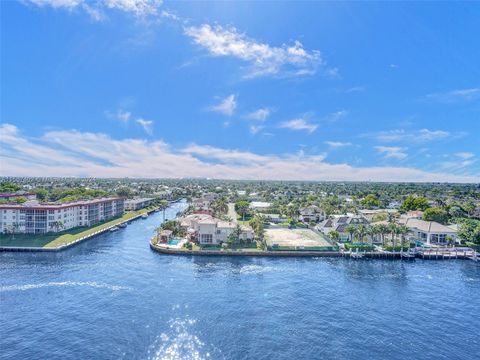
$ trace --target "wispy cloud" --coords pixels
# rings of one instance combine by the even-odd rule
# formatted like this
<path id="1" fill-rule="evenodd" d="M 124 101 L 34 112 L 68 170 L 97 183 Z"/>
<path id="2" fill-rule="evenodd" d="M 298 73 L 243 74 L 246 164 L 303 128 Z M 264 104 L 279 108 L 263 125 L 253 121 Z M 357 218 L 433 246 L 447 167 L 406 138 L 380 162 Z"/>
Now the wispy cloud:
<path id="1" fill-rule="evenodd" d="M 268 108 L 260 108 L 246 115 L 246 118 L 252 120 L 265 121 L 270 115 L 271 114 L 271 110 Z"/>
<path id="2" fill-rule="evenodd" d="M 249 128 L 250 133 L 253 135 L 255 135 L 264 128 L 264 126 L 258 125 L 251 125 Z"/>
<path id="3" fill-rule="evenodd" d="M 313 133 L 318 127 L 318 125 L 317 124 L 309 123 L 304 119 L 300 118 L 296 119 L 294 119 L 287 121 L 285 121 L 280 124 L 280 128 L 284 128 L 292 130 L 296 130 L 298 131 L 305 130 L 309 132 L 309 133 Z"/>
<path id="4" fill-rule="evenodd" d="M 384 155 L 385 158 L 391 158 L 401 160 L 405 159 L 408 155 L 405 152 L 406 149 L 401 147 L 391 146 L 393 147 L 385 146 L 375 146 L 376 151 Z"/>
<path id="5" fill-rule="evenodd" d="M 467 160 L 473 158 L 475 155 L 473 153 L 469 152 L 458 152 L 454 155 L 462 159 Z"/>
<path id="6" fill-rule="evenodd" d="M 207 177 L 225 179 L 338 180 L 347 181 L 424 181 L 477 182 L 480 174 L 464 175 L 454 175 L 445 171 L 429 172 L 413 168 L 384 166 L 356 167 L 346 164 L 333 164 L 325 162 L 324 154 L 306 155 L 302 153 L 279 155 L 263 155 L 248 151 L 226 149 L 193 144 L 182 149 L 174 149 L 165 142 L 156 140 L 130 139 L 119 140 L 100 133 L 86 133 L 73 130 L 48 132 L 39 138 L 26 137 L 15 125 L 3 123 L 0 127 L 0 144 L 2 149 L 0 156 L 2 174 L 14 176 L 72 176 L 177 178 L 182 177 Z"/>
<path id="7" fill-rule="evenodd" d="M 337 111 L 327 115 L 325 118 L 325 120 L 329 121 L 334 122 L 346 117 L 348 115 L 348 111 L 346 110 L 340 110 L 338 111 Z"/>
<path id="8" fill-rule="evenodd" d="M 363 92 L 367 89 L 363 86 L 353 86 L 355 87 L 351 87 L 345 90 L 345 93 L 354 93 Z"/>
<path id="9" fill-rule="evenodd" d="M 480 99 L 480 88 L 468 88 L 466 89 L 462 89 L 445 92 L 432 93 L 425 96 L 425 99 L 431 101 L 447 103 L 452 103 L 456 102 L 469 101 Z"/>
<path id="10" fill-rule="evenodd" d="M 232 116 L 237 106 L 237 102 L 235 94 L 231 94 L 217 104 L 209 107 L 208 110 L 211 111 L 220 113 L 228 116 Z"/>
<path id="11" fill-rule="evenodd" d="M 363 134 L 366 136 L 372 137 L 379 141 L 386 142 L 411 141 L 412 142 L 425 142 L 449 138 L 450 137 L 457 137 L 462 134 L 453 134 L 450 132 L 442 130 L 431 130 L 424 128 L 424 129 L 408 131 L 403 129 L 399 129 L 387 131 L 382 131 L 370 134 Z"/>
<path id="12" fill-rule="evenodd" d="M 135 121 L 143 128 L 143 129 L 148 135 L 152 135 L 153 133 L 153 126 L 154 122 L 151 120 L 146 120 L 142 118 L 140 118 Z"/>
<path id="13" fill-rule="evenodd" d="M 241 33 L 234 27 L 225 28 L 221 26 L 211 26 L 207 23 L 200 26 L 185 27 L 185 34 L 193 39 L 194 42 L 208 51 L 210 55 L 219 57 L 221 56 L 237 58 L 249 64 L 249 68 L 246 77 L 251 78 L 260 76 L 281 74 L 290 75 L 311 75 L 315 73 L 318 66 L 324 64 L 319 51 L 307 51 L 299 41 L 295 41 L 293 45 L 283 45 L 279 47 L 274 47 L 247 37 L 245 34 Z"/>
<path id="14" fill-rule="evenodd" d="M 24 3 L 29 3 L 41 7 L 50 7 L 56 9 L 64 9 L 69 11 L 78 10 L 83 10 L 94 20 L 99 21 L 105 18 L 104 11 L 112 10 L 116 10 L 131 14 L 139 18 L 156 15 L 163 15 L 158 11 L 164 1 L 160 0 L 104 0 L 100 1 L 80 0 L 24 0 Z"/>
<path id="15" fill-rule="evenodd" d="M 329 147 L 334 148 L 340 148 L 345 147 L 352 146 L 352 143 L 348 142 L 332 141 L 325 141 L 323 142 L 329 146 Z"/>

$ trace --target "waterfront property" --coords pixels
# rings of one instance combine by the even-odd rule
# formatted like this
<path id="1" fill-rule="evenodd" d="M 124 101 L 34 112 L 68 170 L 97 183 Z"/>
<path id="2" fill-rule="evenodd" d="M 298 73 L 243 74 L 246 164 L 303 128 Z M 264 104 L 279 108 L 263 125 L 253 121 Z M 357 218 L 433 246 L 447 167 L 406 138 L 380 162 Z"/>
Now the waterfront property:
<path id="1" fill-rule="evenodd" d="M 455 241 L 457 237 L 457 231 L 452 228 L 433 221 L 426 221 L 413 218 L 405 219 L 404 225 L 410 230 L 411 234 L 411 240 L 418 241 L 425 244 L 430 245 L 445 245 Z"/>
<path id="2" fill-rule="evenodd" d="M 44 234 L 50 232 L 58 232 L 78 227 L 92 226 L 99 223 L 122 215 L 124 211 L 124 199 L 120 197 L 110 197 L 79 201 L 68 203 L 40 203 L 37 201 L 28 201 L 22 204 L 6 204 L 0 205 L 0 233 L 8 233 Z"/>
<path id="3" fill-rule="evenodd" d="M 180 219 L 180 224 L 186 231 L 189 240 L 202 245 L 216 245 L 227 242 L 228 237 L 235 231 L 237 224 L 233 222 L 223 221 L 206 214 L 191 214 Z M 249 226 L 243 225 L 240 227 L 239 240 L 246 242 L 253 242 L 255 238 L 253 229 Z"/>
<path id="4" fill-rule="evenodd" d="M 323 234 L 314 231 L 309 229 L 299 229 L 277 228 L 269 228 L 265 230 L 265 240 L 269 250 L 320 250 L 331 251 L 336 249 L 326 238 Z"/>
<path id="5" fill-rule="evenodd" d="M 154 199 L 152 198 L 133 198 L 135 199 L 131 199 L 125 200 L 125 210 L 128 211 L 134 211 L 139 210 L 143 208 L 145 208 L 151 205 Z"/>
<path id="6" fill-rule="evenodd" d="M 350 240 L 350 235 L 347 231 L 347 226 L 350 225 L 361 225 L 359 224 L 367 225 L 369 224 L 368 220 L 361 216 L 349 214 L 350 215 L 338 215 L 332 216 L 319 224 L 316 228 L 321 232 L 326 235 L 333 231 L 337 231 L 339 234 L 339 242 L 346 242 Z"/>

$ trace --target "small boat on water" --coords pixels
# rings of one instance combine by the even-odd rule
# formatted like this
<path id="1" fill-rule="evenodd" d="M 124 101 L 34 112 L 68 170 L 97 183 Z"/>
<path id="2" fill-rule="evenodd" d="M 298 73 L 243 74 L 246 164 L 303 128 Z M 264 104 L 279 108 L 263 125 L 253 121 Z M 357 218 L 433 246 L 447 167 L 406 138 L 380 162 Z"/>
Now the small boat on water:
<path id="1" fill-rule="evenodd" d="M 140 217 L 143 219 L 147 219 L 148 218 L 148 214 L 146 213 L 145 213 Z"/>
<path id="2" fill-rule="evenodd" d="M 122 223 L 118 225 L 118 227 L 123 228 L 127 227 L 127 223 L 125 222 L 126 223 Z"/>
<path id="3" fill-rule="evenodd" d="M 111 228 L 110 227 L 109 231 L 112 232 L 119 230 L 119 227 L 115 226 Z"/>

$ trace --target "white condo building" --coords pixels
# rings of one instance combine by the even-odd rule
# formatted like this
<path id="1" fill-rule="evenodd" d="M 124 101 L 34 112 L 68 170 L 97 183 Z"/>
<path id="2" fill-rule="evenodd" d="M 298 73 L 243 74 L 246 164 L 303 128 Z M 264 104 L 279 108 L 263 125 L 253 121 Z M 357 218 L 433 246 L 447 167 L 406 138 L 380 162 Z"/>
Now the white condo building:
<path id="1" fill-rule="evenodd" d="M 0 233 L 6 233 L 10 232 L 19 233 L 30 233 L 34 234 L 52 232 L 57 232 L 81 226 L 91 226 L 103 221 L 122 215 L 124 211 L 124 199 L 120 197 L 112 197 L 108 198 L 101 198 L 61 204 L 42 204 L 36 201 L 28 201 L 22 204 L 6 204 L 0 205 Z"/>

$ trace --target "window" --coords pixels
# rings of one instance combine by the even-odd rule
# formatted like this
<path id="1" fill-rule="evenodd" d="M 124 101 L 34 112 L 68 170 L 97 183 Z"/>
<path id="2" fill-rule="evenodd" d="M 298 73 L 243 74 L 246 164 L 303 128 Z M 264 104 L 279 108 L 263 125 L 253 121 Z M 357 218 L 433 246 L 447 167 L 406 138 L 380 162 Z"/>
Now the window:
<path id="1" fill-rule="evenodd" d="M 212 243 L 213 239 L 213 235 L 211 234 L 201 234 L 201 242 L 206 243 Z"/>

